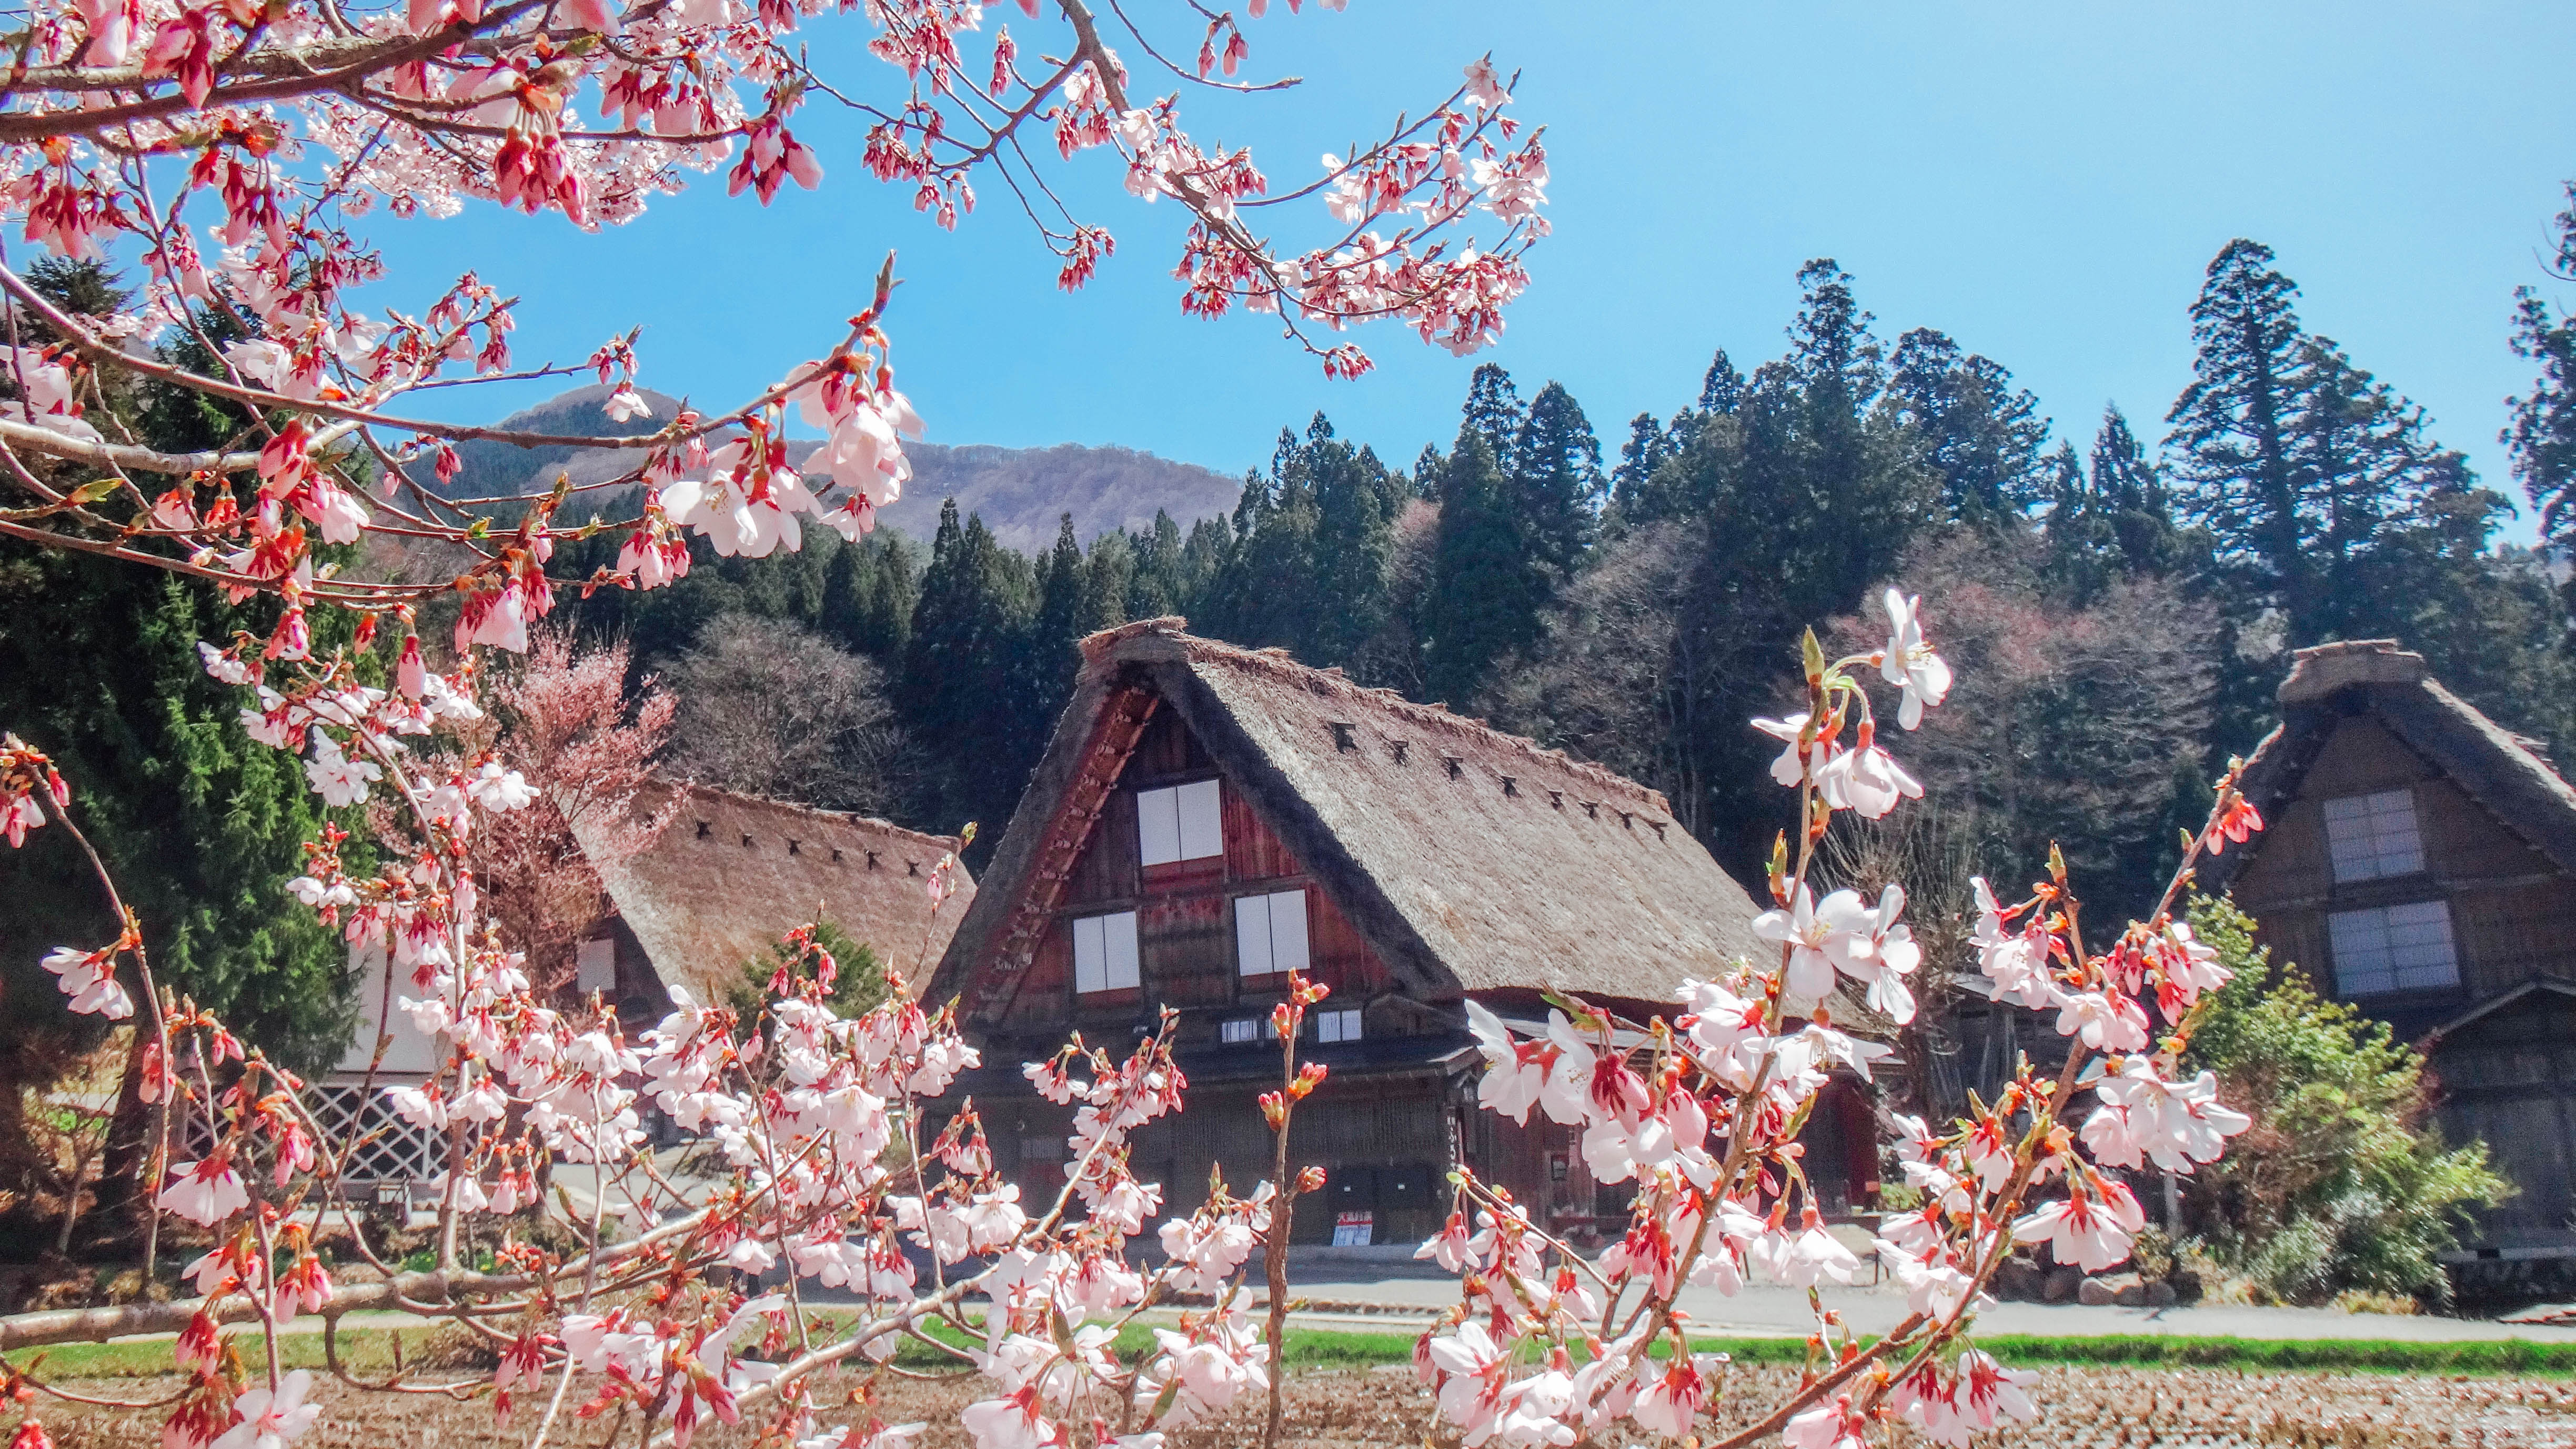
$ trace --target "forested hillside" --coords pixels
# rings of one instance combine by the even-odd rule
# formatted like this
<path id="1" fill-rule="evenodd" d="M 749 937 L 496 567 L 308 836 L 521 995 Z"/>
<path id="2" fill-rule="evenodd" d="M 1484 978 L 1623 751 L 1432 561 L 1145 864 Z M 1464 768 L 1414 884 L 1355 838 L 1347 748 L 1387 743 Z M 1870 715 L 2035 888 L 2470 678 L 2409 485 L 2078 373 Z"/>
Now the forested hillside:
<path id="1" fill-rule="evenodd" d="M 1958 701 L 1905 750 L 1935 799 L 1928 847 L 2007 875 L 2033 869 L 2053 838 L 2082 842 L 2098 902 L 2120 909 L 2165 867 L 2176 822 L 2197 818 L 2209 773 L 2260 739 L 2290 649 L 2332 638 L 2394 636 L 2424 652 L 2449 686 L 2566 757 L 2576 742 L 2576 674 L 2563 599 L 2541 555 L 2493 542 L 2515 502 L 2477 477 L 2394 385 L 2299 320 L 2297 287 L 2267 247 L 2238 240 L 2214 259 L 2188 318 L 2197 363 L 2179 398 L 2060 421 L 1995 361 L 1928 327 L 1885 328 L 1863 308 L 1858 282 L 1827 259 L 1808 264 L 1779 355 L 1744 363 L 1720 349 L 1680 410 L 1600 427 L 1562 385 L 1479 368 L 1448 446 L 1390 463 L 1319 416 L 1282 436 L 1226 513 L 1092 532 L 1060 518 L 1053 547 L 1026 553 L 972 507 L 947 504 L 925 549 L 892 534 L 756 563 L 709 559 L 665 592 L 597 595 L 579 613 L 586 630 L 632 633 L 641 661 L 681 662 L 716 618 L 746 613 L 810 631 L 872 664 L 905 747 L 878 752 L 908 773 L 867 792 L 915 822 L 948 830 L 972 818 L 997 835 L 1070 687 L 1077 637 L 1134 617 L 1184 613 L 1196 631 L 1296 655 L 1535 736 L 1653 783 L 1725 862 L 1751 873 L 1779 825 L 1750 716 L 1784 708 L 1798 629 L 1817 619 L 1866 648 L 1881 584 L 1922 592 L 1962 679 Z M 2523 298 L 2514 340 L 2542 369 L 2509 439 L 2525 491 L 2561 545 L 2572 528 L 2569 330 L 2537 296 Z"/>

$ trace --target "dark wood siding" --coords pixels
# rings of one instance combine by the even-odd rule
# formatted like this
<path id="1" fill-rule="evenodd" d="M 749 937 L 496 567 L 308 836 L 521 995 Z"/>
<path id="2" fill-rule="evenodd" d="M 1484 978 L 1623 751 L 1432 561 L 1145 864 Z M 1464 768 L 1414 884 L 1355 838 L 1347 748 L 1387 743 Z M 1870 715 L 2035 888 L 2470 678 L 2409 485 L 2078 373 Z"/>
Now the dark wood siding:
<path id="1" fill-rule="evenodd" d="M 2576 1021 L 2567 997 L 2545 988 L 2499 1006 L 2455 1033 L 2426 1032 L 2536 980 L 2576 981 L 2576 940 L 2565 923 L 2576 916 L 2576 883 L 2393 731 L 2366 714 L 2341 719 L 2319 745 L 2294 798 L 2274 811 L 2231 891 L 2277 960 L 2301 965 L 2320 989 L 2390 1021 L 2430 1050 L 2444 1136 L 2451 1142 L 2485 1141 L 2497 1170 L 2516 1183 L 2519 1194 L 2480 1216 L 2471 1244 L 2576 1248 Z M 2346 996 L 2337 980 L 2328 918 L 2336 911 L 2431 900 L 2447 903 L 2460 981 L 2450 990 Z M 2336 882 L 2322 808 L 2328 799 L 2399 789 L 2412 796 L 2426 863 L 2419 874 L 2354 882 Z"/>
<path id="2" fill-rule="evenodd" d="M 2571 881 L 2455 784 L 2373 719 L 2358 717 L 2341 721 L 2321 747 L 2294 800 L 2272 818 L 2232 891 L 2238 903 L 2256 918 L 2276 958 L 2298 962 L 2329 993 L 2336 989 L 2327 917 L 2336 910 L 2441 898 L 2448 902 L 2461 977 L 2457 991 L 2436 994 L 2466 1002 L 2498 994 L 2539 976 L 2576 977 L 2576 939 L 2562 925 L 2576 906 L 2576 881 Z M 2427 868 L 2419 875 L 2338 884 L 2333 874 L 2323 815 L 2325 800 L 2397 789 L 2412 792 Z"/>
<path id="3" fill-rule="evenodd" d="M 1041 1037 L 1075 1028 L 1093 1032 L 1148 1022 L 1165 1005 L 1184 1011 L 1180 1041 L 1193 1045 L 1218 1038 L 1222 1019 L 1266 1008 L 1285 994 L 1285 974 L 1243 978 L 1237 960 L 1233 901 L 1242 895 L 1302 888 L 1307 894 L 1310 975 L 1333 989 L 1334 1004 L 1368 1008 L 1367 1029 L 1373 1035 L 1412 1033 L 1433 1025 L 1436 1015 L 1419 1004 L 1389 998 L 1393 982 L 1378 953 L 1241 793 L 1219 779 L 1224 849 L 1220 856 L 1148 867 L 1139 864 L 1136 793 L 1217 774 L 1177 713 L 1166 710 L 1154 716 L 1069 870 L 1066 889 L 1002 1022 L 1011 1034 Z M 1122 908 L 1138 912 L 1140 990 L 1083 995 L 1074 991 L 1069 921 Z"/>

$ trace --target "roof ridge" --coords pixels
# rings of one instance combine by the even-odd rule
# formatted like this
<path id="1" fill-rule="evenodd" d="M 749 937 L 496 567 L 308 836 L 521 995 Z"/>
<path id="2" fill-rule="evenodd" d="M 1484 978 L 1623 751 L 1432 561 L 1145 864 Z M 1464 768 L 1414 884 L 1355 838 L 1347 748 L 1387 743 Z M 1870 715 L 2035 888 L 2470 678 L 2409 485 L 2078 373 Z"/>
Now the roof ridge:
<path id="1" fill-rule="evenodd" d="M 1086 659 L 1095 664 L 1108 661 L 1128 642 L 1148 634 L 1177 643 L 1186 659 L 1266 672 L 1276 679 L 1372 706 L 1426 728 L 1450 730 L 1563 771 L 1604 790 L 1619 793 L 1672 819 L 1672 808 L 1663 793 L 1598 763 L 1576 759 L 1562 750 L 1495 727 L 1483 719 L 1462 715 L 1441 704 L 1414 702 L 1392 689 L 1359 684 L 1340 670 L 1307 666 L 1283 648 L 1249 648 L 1184 632 L 1186 620 L 1172 617 L 1143 621 L 1096 633 L 1081 642 Z"/>
<path id="2" fill-rule="evenodd" d="M 656 782 L 693 796 L 709 797 L 721 801 L 821 819 L 855 827 L 866 827 L 877 833 L 908 838 L 930 846 L 952 851 L 959 848 L 959 837 L 916 830 L 879 817 L 769 797 L 751 792 L 726 789 L 688 780 L 676 781 L 658 777 Z"/>

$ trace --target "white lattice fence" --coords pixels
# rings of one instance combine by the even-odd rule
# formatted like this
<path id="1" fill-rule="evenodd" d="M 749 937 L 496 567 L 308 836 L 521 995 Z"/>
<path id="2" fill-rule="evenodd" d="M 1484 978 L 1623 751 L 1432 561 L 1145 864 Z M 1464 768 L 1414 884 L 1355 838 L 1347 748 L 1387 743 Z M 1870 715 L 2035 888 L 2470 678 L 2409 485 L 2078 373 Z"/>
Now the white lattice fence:
<path id="1" fill-rule="evenodd" d="M 438 1173 L 445 1159 L 445 1144 L 437 1132 L 406 1122 L 389 1109 L 381 1082 L 368 1094 L 356 1083 L 308 1086 L 306 1098 L 325 1140 L 349 1154 L 342 1180 L 351 1187 L 422 1182 Z M 180 1128 L 177 1151 L 183 1160 L 200 1159 L 215 1145 L 212 1125 L 202 1111 L 191 1111 Z"/>

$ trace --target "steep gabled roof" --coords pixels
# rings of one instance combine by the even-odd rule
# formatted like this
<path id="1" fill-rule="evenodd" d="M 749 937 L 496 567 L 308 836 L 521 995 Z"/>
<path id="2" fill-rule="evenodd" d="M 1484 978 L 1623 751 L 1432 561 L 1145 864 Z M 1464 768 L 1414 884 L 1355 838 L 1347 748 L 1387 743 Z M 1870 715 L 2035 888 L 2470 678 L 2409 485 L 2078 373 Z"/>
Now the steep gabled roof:
<path id="1" fill-rule="evenodd" d="M 735 979 L 737 967 L 818 914 L 868 946 L 916 991 L 975 896 L 975 885 L 959 867 L 953 896 L 935 913 L 928 891 L 931 870 L 958 844 L 953 838 L 922 834 L 877 820 L 683 784 L 678 813 L 654 844 L 607 881 L 607 893 L 663 980 L 710 992 Z M 659 793 L 638 802 L 639 811 L 660 807 L 669 796 Z"/>
<path id="2" fill-rule="evenodd" d="M 2284 720 L 2259 746 L 2244 772 L 2241 788 L 2258 810 L 2271 817 L 2296 796 L 2321 747 L 2340 719 L 2357 714 L 2371 715 L 2561 870 L 2576 875 L 2576 793 L 2533 743 L 2504 729 L 2432 678 L 2421 654 L 2404 650 L 2393 640 L 2341 641 L 2296 651 L 2292 671 L 2278 691 Z M 2221 890 L 2250 855 L 2230 852 L 2203 869 L 2204 885 Z"/>
<path id="3" fill-rule="evenodd" d="M 1709 976 L 1758 948 L 1748 926 L 1758 907 L 1677 822 L 1659 791 L 1474 721 L 1296 663 L 1280 650 L 1247 650 L 1185 634 L 1179 618 L 1127 624 L 1086 639 L 1076 691 L 939 972 L 936 994 L 992 985 L 968 1010 L 1000 1006 L 1000 984 L 1025 965 L 1059 889 L 1153 712 L 1170 707 L 1409 989 L 1435 994 L 1556 988 L 1625 1001 L 1664 1002 L 1683 976 Z"/>

